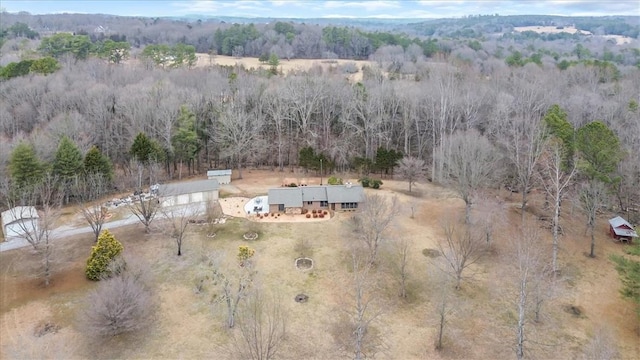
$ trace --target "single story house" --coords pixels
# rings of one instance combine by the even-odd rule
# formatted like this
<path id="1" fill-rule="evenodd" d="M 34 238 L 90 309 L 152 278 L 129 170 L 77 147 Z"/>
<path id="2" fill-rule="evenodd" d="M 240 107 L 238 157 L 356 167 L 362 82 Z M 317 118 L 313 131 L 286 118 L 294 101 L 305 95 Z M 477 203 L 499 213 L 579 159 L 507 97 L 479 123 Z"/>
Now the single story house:
<path id="1" fill-rule="evenodd" d="M 216 179 L 208 180 L 202 180 L 174 183 L 159 185 L 158 188 L 158 195 L 163 207 L 196 203 L 208 202 L 219 198 L 219 189 L 220 185 Z"/>
<path id="2" fill-rule="evenodd" d="M 207 173 L 207 178 L 210 180 L 217 180 L 219 184 L 229 184 L 231 181 L 232 170 L 230 169 L 226 169 L 228 170 L 208 170 Z"/>
<path id="3" fill-rule="evenodd" d="M 626 242 L 631 242 L 633 237 L 639 237 L 632 226 L 626 220 L 619 216 L 618 216 L 609 220 L 610 228 L 610 234 L 614 239 L 619 240 Z"/>
<path id="4" fill-rule="evenodd" d="M 38 230 L 38 224 L 39 216 L 35 207 L 31 206 L 18 206 L 5 211 L 1 213 L 2 230 L 6 240 L 10 240 L 11 238 L 22 237 L 29 232 L 34 232 Z"/>
<path id="5" fill-rule="evenodd" d="M 358 204 L 364 200 L 364 191 L 361 185 L 356 186 L 349 184 L 344 185 L 311 186 L 295 187 L 286 187 L 270 189 L 268 193 L 269 212 L 275 213 L 277 212 L 294 213 L 302 213 L 302 209 L 315 210 L 353 211 L 358 208 Z"/>

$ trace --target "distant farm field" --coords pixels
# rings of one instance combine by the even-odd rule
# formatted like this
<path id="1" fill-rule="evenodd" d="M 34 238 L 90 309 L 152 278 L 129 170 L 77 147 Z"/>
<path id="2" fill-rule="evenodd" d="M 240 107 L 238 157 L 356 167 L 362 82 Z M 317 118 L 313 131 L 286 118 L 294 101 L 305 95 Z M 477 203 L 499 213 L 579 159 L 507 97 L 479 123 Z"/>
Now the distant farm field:
<path id="1" fill-rule="evenodd" d="M 591 34 L 589 31 L 579 30 L 572 26 L 567 26 L 559 28 L 555 26 L 524 26 L 522 27 L 514 27 L 514 30 L 518 32 L 533 31 L 539 33 L 559 33 L 564 32 L 568 33 L 573 34 L 578 32 L 587 35 Z"/>
<path id="2" fill-rule="evenodd" d="M 336 60 L 318 59 L 290 59 L 292 60 L 281 59 L 277 70 L 285 74 L 291 71 L 306 71 L 315 66 L 321 66 L 324 71 L 341 71 L 341 67 L 350 63 L 354 64 L 358 67 L 358 72 L 351 74 L 345 73 L 345 77 L 352 81 L 358 81 L 362 80 L 362 67 L 372 65 L 372 62 L 361 60 L 348 60 L 340 59 Z M 211 56 L 209 54 L 197 53 L 198 60 L 196 67 L 204 67 L 216 65 L 231 66 L 241 65 L 248 69 L 253 68 L 259 68 L 268 69 L 269 65 L 265 63 L 261 63 L 258 58 L 246 57 L 239 58 L 230 56 L 217 55 Z"/>
<path id="3" fill-rule="evenodd" d="M 533 31 L 537 33 L 558 33 L 565 32 L 571 34 L 579 33 L 586 35 L 593 35 L 590 31 L 580 30 L 572 26 L 561 27 L 559 28 L 555 26 L 524 26 L 522 27 L 514 27 L 514 30 L 518 32 Z M 634 39 L 629 37 L 618 35 L 597 35 L 604 38 L 609 39 L 614 39 L 617 45 L 627 44 L 632 42 Z"/>

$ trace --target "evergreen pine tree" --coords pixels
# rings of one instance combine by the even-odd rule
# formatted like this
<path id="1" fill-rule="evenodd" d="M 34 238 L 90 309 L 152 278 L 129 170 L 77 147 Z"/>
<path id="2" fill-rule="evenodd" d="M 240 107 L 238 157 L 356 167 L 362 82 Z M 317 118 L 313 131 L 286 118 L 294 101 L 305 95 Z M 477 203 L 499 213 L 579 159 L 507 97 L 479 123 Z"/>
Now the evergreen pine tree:
<path id="1" fill-rule="evenodd" d="M 172 139 L 172 144 L 174 148 L 176 159 L 181 162 L 186 161 L 191 166 L 192 161 L 193 161 L 198 150 L 198 136 L 195 129 L 195 120 L 196 122 L 195 114 L 189 110 L 186 106 L 181 106 L 180 113 L 178 120 L 178 130 Z"/>
<path id="2" fill-rule="evenodd" d="M 57 176 L 62 180 L 67 181 L 74 178 L 83 172 L 83 157 L 81 152 L 77 146 L 68 137 L 64 136 L 61 140 L 55 155 L 52 172 Z"/>
<path id="3" fill-rule="evenodd" d="M 567 119 L 567 113 L 561 109 L 558 105 L 553 105 L 547 112 L 544 117 L 543 120 L 548 129 L 550 134 L 556 137 L 562 141 L 563 153 L 563 167 L 569 169 L 573 167 L 573 161 L 575 150 L 575 131 L 573 126 Z"/>
<path id="4" fill-rule="evenodd" d="M 84 169 L 86 174 L 98 174 L 102 175 L 105 180 L 109 181 L 109 182 L 113 180 L 113 166 L 109 158 L 100 151 L 96 146 L 92 146 L 90 150 L 86 154 L 84 160 Z"/>
<path id="5" fill-rule="evenodd" d="M 44 173 L 44 166 L 37 157 L 34 147 L 24 142 L 20 142 L 13 151 L 9 163 L 9 172 L 15 188 L 22 188 L 34 185 L 40 182 Z"/>
<path id="6" fill-rule="evenodd" d="M 164 153 L 160 145 L 154 140 L 149 138 L 142 131 L 136 137 L 131 147 L 130 152 L 134 159 L 142 163 L 147 164 L 152 161 L 159 161 L 164 160 Z"/>

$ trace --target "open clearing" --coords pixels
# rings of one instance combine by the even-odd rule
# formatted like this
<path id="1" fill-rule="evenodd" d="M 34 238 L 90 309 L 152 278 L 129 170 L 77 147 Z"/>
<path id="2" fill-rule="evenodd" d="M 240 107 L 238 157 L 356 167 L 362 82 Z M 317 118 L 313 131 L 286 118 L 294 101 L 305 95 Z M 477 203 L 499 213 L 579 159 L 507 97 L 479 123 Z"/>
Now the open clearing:
<path id="1" fill-rule="evenodd" d="M 183 246 L 183 256 L 177 257 L 175 243 L 157 231 L 145 235 L 141 224 L 114 229 L 113 233 L 123 244 L 127 253 L 143 260 L 150 268 L 159 309 L 152 327 L 138 334 L 119 336 L 102 343 L 92 341 L 79 330 L 75 319 L 85 305 L 82 300 L 95 285 L 84 278 L 83 266 L 92 245 L 91 234 L 57 240 L 58 263 L 51 287 L 43 288 L 38 280 L 31 277 L 36 260 L 29 247 L 0 253 L 0 358 L 96 358 L 100 359 L 129 358 L 185 359 L 200 358 L 234 358 L 231 346 L 232 333 L 224 328 L 224 308 L 211 302 L 213 287 L 206 287 L 200 295 L 194 291 L 196 274 L 206 267 L 202 256 L 214 251 L 226 253 L 231 263 L 239 245 L 247 244 L 255 249 L 259 285 L 280 295 L 287 318 L 288 336 L 277 357 L 287 359 L 327 359 L 346 358 L 336 345 L 335 330 L 344 305 L 352 302 L 347 245 L 352 239 L 347 225 L 351 214 L 338 212 L 329 221 L 286 223 L 251 221 L 241 217 L 230 219 L 223 225 L 192 226 Z M 365 190 L 386 196 L 397 196 L 403 207 L 392 233 L 412 240 L 408 303 L 398 300 L 393 282 L 384 277 L 385 269 L 379 269 L 382 281 L 377 293 L 385 305 L 382 315 L 372 324 L 384 337 L 384 350 L 379 357 L 386 359 L 501 359 L 513 357 L 514 319 L 515 310 L 506 288 L 510 283 L 510 274 L 502 264 L 507 255 L 504 244 L 510 234 L 508 224 L 517 224 L 520 218 L 517 209 L 507 206 L 503 215 L 505 221 L 494 240 L 495 251 L 477 266 L 475 279 L 464 283 L 458 296 L 464 300 L 450 321 L 443 352 L 434 351 L 436 323 L 430 291 L 432 284 L 428 278 L 429 260 L 422 255 L 422 249 L 435 247 L 435 242 L 442 234 L 441 219 L 463 213 L 463 203 L 449 190 L 430 184 L 416 184 L 415 196 L 407 196 L 407 183 L 384 178 L 382 190 Z M 528 326 L 533 341 L 546 345 L 532 349 L 539 359 L 573 359 L 597 327 L 606 327 L 614 333 L 623 359 L 637 359 L 640 352 L 638 322 L 631 302 L 620 299 L 618 276 L 608 258 L 611 253 L 622 253 L 622 246 L 607 238 L 606 215 L 599 219 L 595 260 L 584 256 L 588 246 L 583 217 L 567 203 L 565 210 L 570 215 L 562 224 L 565 230 L 560 258 L 567 279 L 564 291 L 547 306 L 547 314 L 542 323 Z M 244 179 L 232 183 L 239 191 L 222 192 L 222 200 L 265 194 L 268 188 L 282 184 L 282 173 L 247 169 Z M 295 269 L 294 260 L 301 255 L 294 250 L 301 239 L 308 240 L 312 248 L 313 270 L 304 272 Z M 38 337 L 33 333 L 48 323 L 58 327 L 57 331 Z M 517 194 L 497 193 L 507 204 L 518 201 Z M 260 234 L 258 240 L 247 242 L 241 238 L 246 231 Z M 569 315 L 564 309 L 571 305 L 582 310 L 582 316 Z M 309 295 L 309 300 L 302 305 L 293 300 L 300 292 Z M 551 243 L 550 235 L 545 233 L 543 247 Z M 206 237 L 211 231 L 216 233 L 215 239 Z M 412 205 L 415 209 L 415 219 L 410 217 Z"/>
<path id="2" fill-rule="evenodd" d="M 514 27 L 514 30 L 520 32 L 529 31 L 533 31 L 539 33 L 558 33 L 565 32 L 571 34 L 579 33 L 587 35 L 591 35 L 590 31 L 579 30 L 573 26 L 555 27 L 557 26 L 524 26 L 520 27 Z"/>
<path id="3" fill-rule="evenodd" d="M 341 71 L 341 67 L 349 63 L 357 65 L 358 72 L 352 74 L 344 73 L 345 77 L 352 81 L 362 81 L 362 70 L 363 66 L 371 66 L 372 62 L 363 60 L 325 59 L 293 59 L 289 60 L 281 59 L 278 66 L 278 71 L 284 74 L 294 71 L 307 71 L 315 66 L 321 66 L 324 72 L 336 72 Z M 217 65 L 228 66 L 232 66 L 241 65 L 248 69 L 255 68 L 269 69 L 269 65 L 265 63 L 261 63 L 257 58 L 246 57 L 238 58 L 230 56 L 219 55 L 211 56 L 207 54 L 197 53 L 198 60 L 196 67 L 204 67 Z"/>
<path id="4" fill-rule="evenodd" d="M 607 39 L 611 39 L 615 40 L 616 44 L 619 45 L 627 44 L 631 43 L 634 39 L 629 37 L 618 35 L 593 35 L 591 32 L 583 30 L 579 30 L 572 26 L 567 26 L 559 28 L 555 26 L 524 26 L 522 27 L 514 27 L 514 31 L 521 32 L 528 31 L 532 31 L 538 33 L 558 33 L 565 32 L 571 34 L 579 33 L 586 35 L 600 36 Z"/>

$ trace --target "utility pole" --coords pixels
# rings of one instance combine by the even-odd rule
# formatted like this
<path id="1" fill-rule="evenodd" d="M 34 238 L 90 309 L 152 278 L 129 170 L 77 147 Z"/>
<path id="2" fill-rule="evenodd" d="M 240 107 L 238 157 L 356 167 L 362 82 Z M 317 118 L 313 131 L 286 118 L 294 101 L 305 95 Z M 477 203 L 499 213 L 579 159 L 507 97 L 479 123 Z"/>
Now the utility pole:
<path id="1" fill-rule="evenodd" d="M 320 162 L 321 168 L 320 185 L 322 185 L 322 181 L 323 169 L 323 160 L 321 157 Z"/>

